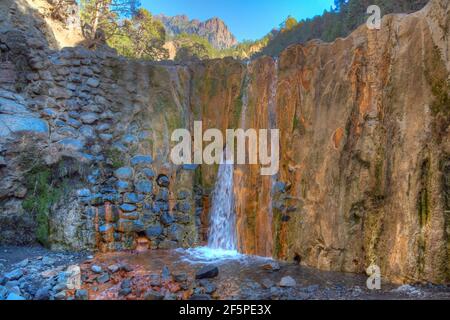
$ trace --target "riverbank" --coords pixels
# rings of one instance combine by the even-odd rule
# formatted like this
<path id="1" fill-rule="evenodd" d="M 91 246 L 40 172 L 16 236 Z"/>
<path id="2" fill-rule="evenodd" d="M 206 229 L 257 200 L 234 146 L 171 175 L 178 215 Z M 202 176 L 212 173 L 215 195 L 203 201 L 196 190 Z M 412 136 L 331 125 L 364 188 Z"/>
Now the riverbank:
<path id="1" fill-rule="evenodd" d="M 92 256 L 88 253 L 52 252 L 40 247 L 0 247 L 0 299 L 69 300 L 179 300 L 183 299 L 202 300 L 218 299 L 223 300 L 330 300 L 431 299 L 450 299 L 450 288 L 446 286 L 436 286 L 429 284 L 399 286 L 382 282 L 382 289 L 378 291 L 368 290 L 366 286 L 367 277 L 362 275 L 320 271 L 290 263 L 283 263 L 264 258 L 239 255 L 210 260 L 204 257 L 195 250 L 182 250 L 135 252 L 119 252 Z"/>

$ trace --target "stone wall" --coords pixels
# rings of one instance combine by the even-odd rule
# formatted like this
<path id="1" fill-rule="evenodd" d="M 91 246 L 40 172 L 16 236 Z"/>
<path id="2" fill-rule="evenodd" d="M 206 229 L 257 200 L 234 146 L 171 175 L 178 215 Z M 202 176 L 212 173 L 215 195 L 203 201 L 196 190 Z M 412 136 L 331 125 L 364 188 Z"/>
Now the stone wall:
<path id="1" fill-rule="evenodd" d="M 4 221 L 1 232 L 4 242 L 28 242 L 33 240 L 33 227 L 43 223 L 48 230 L 47 244 L 56 249 L 67 248 L 74 249 L 97 248 L 103 251 L 135 248 L 138 237 L 145 238 L 151 248 L 168 248 L 192 246 L 198 240 L 193 189 L 195 168 L 176 168 L 168 162 L 170 132 L 177 128 L 186 126 L 187 106 L 183 104 L 182 92 L 186 74 L 185 68 L 167 67 L 123 60 L 108 50 L 89 51 L 79 47 L 53 51 L 47 48 L 47 43 L 28 38 L 29 70 L 26 74 L 27 82 L 20 95 L 11 91 L 10 86 L 3 86 L 1 93 L 1 132 L 4 154 L 4 162 L 2 191 L 2 214 Z M 45 183 L 53 190 L 34 190 L 32 185 L 42 183 L 34 180 L 41 170 L 48 171 Z M 14 144 L 23 140 L 30 154 L 29 159 L 18 160 Z M 45 210 L 33 207 L 28 211 L 20 203 L 47 201 Z M 33 150 L 29 141 L 38 135 L 42 145 Z M 22 241 L 21 225 L 28 230 L 26 240 Z M 40 214 L 48 217 L 43 222 L 36 218 Z M 15 203 L 14 212 L 10 210 L 11 202 Z M 16 154 L 8 156 L 14 150 Z"/>

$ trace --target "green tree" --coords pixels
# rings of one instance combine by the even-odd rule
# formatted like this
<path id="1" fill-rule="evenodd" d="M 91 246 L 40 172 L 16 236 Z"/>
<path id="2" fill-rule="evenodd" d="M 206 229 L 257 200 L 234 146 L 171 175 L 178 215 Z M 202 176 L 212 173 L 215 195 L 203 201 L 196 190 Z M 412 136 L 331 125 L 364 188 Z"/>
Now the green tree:
<path id="1" fill-rule="evenodd" d="M 218 57 L 219 51 L 214 49 L 207 39 L 196 35 L 190 34 L 181 34 L 173 40 L 177 48 L 177 53 L 175 59 L 176 61 L 180 61 L 201 60 L 205 59 Z"/>
<path id="2" fill-rule="evenodd" d="M 284 31 L 288 31 L 293 29 L 298 23 L 298 22 L 294 17 L 290 16 L 288 16 L 285 21 L 281 24 L 281 29 Z"/>
<path id="3" fill-rule="evenodd" d="M 93 43 L 106 41 L 117 33 L 119 29 L 118 20 L 124 17 L 130 17 L 135 15 L 140 4 L 139 0 L 80 0 L 81 15 L 82 27 L 85 38 L 93 42 Z"/>
<path id="4" fill-rule="evenodd" d="M 148 10 L 140 8 L 132 18 L 123 20 L 120 24 L 119 32 L 111 38 L 108 42 L 109 45 L 117 50 L 119 54 L 133 58 L 153 60 L 163 60 L 168 58 L 168 52 L 164 47 L 166 36 L 165 30 L 163 24 L 154 18 Z"/>

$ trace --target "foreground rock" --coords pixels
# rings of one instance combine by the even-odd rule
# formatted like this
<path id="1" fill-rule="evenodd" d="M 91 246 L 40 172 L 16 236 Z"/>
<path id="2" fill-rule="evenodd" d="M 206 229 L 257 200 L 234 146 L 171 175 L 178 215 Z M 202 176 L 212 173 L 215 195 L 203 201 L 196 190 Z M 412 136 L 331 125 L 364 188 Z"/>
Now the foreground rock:
<path id="1" fill-rule="evenodd" d="M 219 271 L 218 267 L 211 265 L 210 266 L 206 266 L 201 268 L 196 274 L 196 279 L 206 279 L 218 277 Z"/>

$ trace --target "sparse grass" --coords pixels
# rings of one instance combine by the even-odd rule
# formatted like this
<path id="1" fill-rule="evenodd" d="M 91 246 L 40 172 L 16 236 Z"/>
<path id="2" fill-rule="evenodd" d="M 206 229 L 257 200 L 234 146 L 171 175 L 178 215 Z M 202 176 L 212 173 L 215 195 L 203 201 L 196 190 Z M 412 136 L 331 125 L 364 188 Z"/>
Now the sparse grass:
<path id="1" fill-rule="evenodd" d="M 106 152 L 107 157 L 111 162 L 111 166 L 115 169 L 117 169 L 122 167 L 126 164 L 125 163 L 123 159 L 123 156 L 119 150 L 112 148 Z"/>
<path id="2" fill-rule="evenodd" d="M 45 246 L 49 246 L 49 238 L 50 234 L 49 227 L 49 216 L 51 207 L 62 197 L 65 186 L 58 187 L 52 183 L 51 179 L 52 175 L 50 169 L 46 167 L 36 167 L 26 175 L 27 182 L 26 183 L 29 192 L 22 205 L 23 209 L 33 214 L 35 213 L 37 226 L 36 233 L 36 238 L 38 242 Z"/>

